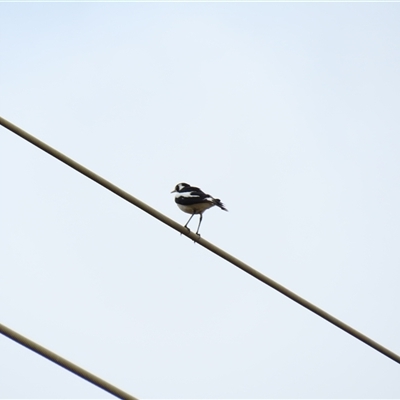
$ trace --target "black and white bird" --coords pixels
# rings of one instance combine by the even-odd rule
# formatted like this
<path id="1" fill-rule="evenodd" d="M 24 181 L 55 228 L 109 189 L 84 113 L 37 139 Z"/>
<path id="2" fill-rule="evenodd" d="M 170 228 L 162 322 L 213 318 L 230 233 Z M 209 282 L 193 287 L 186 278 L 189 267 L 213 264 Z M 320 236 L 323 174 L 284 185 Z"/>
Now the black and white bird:
<path id="1" fill-rule="evenodd" d="M 197 235 L 202 221 L 202 216 L 203 212 L 212 207 L 217 206 L 223 210 L 228 211 L 223 204 L 220 199 L 215 199 L 210 195 L 205 193 L 200 189 L 196 187 L 193 187 L 186 183 L 179 183 L 171 193 L 176 193 L 175 197 L 175 201 L 178 207 L 183 211 L 189 214 L 193 214 L 191 216 L 185 225 L 186 228 L 192 218 L 195 214 L 199 214 L 200 216 L 199 224 L 196 233 Z"/>

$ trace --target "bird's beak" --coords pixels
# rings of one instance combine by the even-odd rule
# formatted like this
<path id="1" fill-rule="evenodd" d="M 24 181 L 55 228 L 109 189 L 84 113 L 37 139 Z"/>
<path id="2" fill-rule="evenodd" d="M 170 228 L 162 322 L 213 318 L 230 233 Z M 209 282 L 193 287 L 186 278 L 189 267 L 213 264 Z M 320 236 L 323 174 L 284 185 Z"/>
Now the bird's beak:
<path id="1" fill-rule="evenodd" d="M 172 192 L 171 190 L 171 193 L 175 193 L 176 192 L 175 188 Z"/>

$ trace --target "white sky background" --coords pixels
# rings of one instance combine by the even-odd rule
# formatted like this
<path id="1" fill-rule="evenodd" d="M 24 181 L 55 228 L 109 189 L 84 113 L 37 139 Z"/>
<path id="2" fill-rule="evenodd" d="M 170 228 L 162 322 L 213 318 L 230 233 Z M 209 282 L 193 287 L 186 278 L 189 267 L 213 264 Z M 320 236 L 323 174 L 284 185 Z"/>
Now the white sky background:
<path id="1" fill-rule="evenodd" d="M 223 200 L 230 213 L 214 209 L 206 212 L 201 229 L 202 236 L 399 354 L 400 350 L 400 131 L 400 4 L 275 4 L 102 3 L 94 4 L 0 4 L 0 114 L 6 118 L 184 225 L 189 217 L 177 208 L 170 192 L 178 182 L 188 182 Z M 182 236 L 1 127 L 0 150 L 2 201 L 0 216 L 0 322 L 140 398 L 400 398 L 399 365 Z M 108 394 L 6 338 L 0 337 L 0 398 L 111 398 Z M 197 228 L 197 216 L 189 226 Z"/>

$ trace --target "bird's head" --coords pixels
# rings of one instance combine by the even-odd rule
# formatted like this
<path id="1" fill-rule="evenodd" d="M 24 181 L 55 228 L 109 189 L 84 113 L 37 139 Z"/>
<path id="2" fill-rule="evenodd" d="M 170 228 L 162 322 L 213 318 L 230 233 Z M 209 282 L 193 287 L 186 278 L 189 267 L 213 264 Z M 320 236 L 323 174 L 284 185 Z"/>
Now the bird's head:
<path id="1" fill-rule="evenodd" d="M 183 189 L 183 188 L 191 186 L 189 184 L 185 183 L 180 183 L 176 185 L 174 189 L 171 193 L 179 192 L 178 193 Z"/>

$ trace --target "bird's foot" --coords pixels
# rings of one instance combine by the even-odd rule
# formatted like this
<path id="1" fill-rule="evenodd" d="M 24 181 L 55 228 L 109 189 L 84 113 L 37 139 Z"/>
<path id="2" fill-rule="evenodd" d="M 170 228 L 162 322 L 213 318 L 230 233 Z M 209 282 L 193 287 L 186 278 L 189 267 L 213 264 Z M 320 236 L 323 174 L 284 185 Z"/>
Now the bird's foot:
<path id="1" fill-rule="evenodd" d="M 197 231 L 196 234 L 198 237 L 199 240 L 201 238 L 201 236 Z M 195 244 L 199 241 L 197 240 L 198 241 L 194 240 L 194 244 Z"/>
<path id="2" fill-rule="evenodd" d="M 188 231 L 189 233 L 190 231 L 190 230 L 185 224 L 184 229 L 185 227 Z M 182 235 L 182 232 L 179 234 Z"/>

